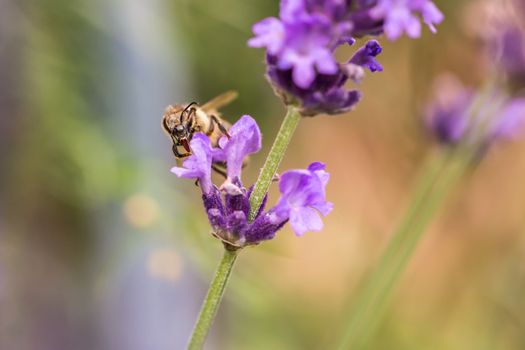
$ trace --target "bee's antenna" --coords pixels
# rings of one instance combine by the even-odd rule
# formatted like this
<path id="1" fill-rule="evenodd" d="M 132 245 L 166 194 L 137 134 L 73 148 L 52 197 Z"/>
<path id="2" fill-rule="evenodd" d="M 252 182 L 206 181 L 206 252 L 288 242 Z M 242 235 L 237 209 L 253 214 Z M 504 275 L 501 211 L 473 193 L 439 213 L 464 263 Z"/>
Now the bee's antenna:
<path id="1" fill-rule="evenodd" d="M 192 106 L 197 104 L 197 102 L 191 102 L 191 103 L 187 105 L 183 111 L 181 113 L 181 123 L 184 122 L 184 113 Z"/>

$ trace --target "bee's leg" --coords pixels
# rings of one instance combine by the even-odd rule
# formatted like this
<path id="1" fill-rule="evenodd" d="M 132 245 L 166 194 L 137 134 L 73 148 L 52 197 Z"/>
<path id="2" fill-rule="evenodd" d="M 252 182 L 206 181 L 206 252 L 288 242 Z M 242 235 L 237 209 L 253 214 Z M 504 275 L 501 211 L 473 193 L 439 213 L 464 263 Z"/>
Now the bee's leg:
<path id="1" fill-rule="evenodd" d="M 176 158 L 183 158 L 187 157 L 191 155 L 191 153 L 181 153 L 179 152 L 176 144 L 173 144 L 172 146 L 172 150 Z"/>
<path id="2" fill-rule="evenodd" d="M 215 122 L 218 126 L 221 132 L 229 138 L 231 137 L 228 132 L 226 128 L 221 122 L 215 115 L 211 115 L 212 122 Z"/>
<path id="3" fill-rule="evenodd" d="M 188 130 L 192 130 L 194 127 L 196 108 L 191 108 L 188 112 L 187 117 L 188 115 L 187 119 L 188 119 L 185 125 Z"/>
<path id="4" fill-rule="evenodd" d="M 280 175 L 277 173 L 276 172 L 273 176 L 271 181 L 274 182 L 278 182 L 280 179 Z"/>
<path id="5" fill-rule="evenodd" d="M 219 167 L 217 164 L 212 164 L 212 169 L 220 175 L 224 177 L 225 178 L 227 178 L 227 175 L 224 168 Z"/>

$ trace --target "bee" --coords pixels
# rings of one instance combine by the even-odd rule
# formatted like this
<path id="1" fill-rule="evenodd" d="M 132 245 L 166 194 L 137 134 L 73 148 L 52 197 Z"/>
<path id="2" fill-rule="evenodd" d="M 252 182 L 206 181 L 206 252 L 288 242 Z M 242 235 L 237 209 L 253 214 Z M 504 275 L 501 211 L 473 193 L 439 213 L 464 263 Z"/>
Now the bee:
<path id="1" fill-rule="evenodd" d="M 190 141 L 195 133 L 202 132 L 207 135 L 210 140 L 213 147 L 217 147 L 219 139 L 223 136 L 230 137 L 228 130 L 231 126 L 227 121 L 223 120 L 218 110 L 227 105 L 237 98 L 238 94 L 234 91 L 227 91 L 204 104 L 200 105 L 195 102 L 184 104 L 169 105 L 164 112 L 162 119 L 162 126 L 164 130 L 172 140 L 172 152 L 179 162 L 191 155 Z M 225 165 L 221 163 L 215 163 L 212 168 L 221 175 L 226 176 L 224 171 Z"/>

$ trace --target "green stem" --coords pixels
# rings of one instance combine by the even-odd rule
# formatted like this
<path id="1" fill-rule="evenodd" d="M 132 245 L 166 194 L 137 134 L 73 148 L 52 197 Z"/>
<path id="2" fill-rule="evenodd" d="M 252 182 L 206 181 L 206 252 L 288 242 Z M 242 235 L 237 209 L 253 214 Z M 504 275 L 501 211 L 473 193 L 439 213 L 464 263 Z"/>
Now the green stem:
<path id="1" fill-rule="evenodd" d="M 220 304 L 227 284 L 239 251 L 236 251 L 225 249 L 223 257 L 218 266 L 204 301 L 196 323 L 188 345 L 188 350 L 200 350 L 203 346 Z"/>
<path id="2" fill-rule="evenodd" d="M 406 215 L 389 243 L 376 268 L 365 283 L 362 293 L 358 295 L 348 328 L 344 334 L 339 349 L 343 350 L 350 349 L 362 349 L 379 324 L 388 303 L 389 297 L 397 282 L 400 278 L 422 235 L 451 187 L 461 176 L 466 169 L 470 159 L 463 154 L 454 154 L 444 153 L 433 159 L 430 166 L 418 186 Z"/>
<path id="3" fill-rule="evenodd" d="M 249 220 L 253 221 L 260 207 L 280 163 L 297 126 L 301 118 L 300 114 L 296 107 L 292 106 L 288 106 L 287 113 L 282 123 L 273 145 L 267 157 L 264 165 L 260 173 L 250 198 L 250 211 Z"/>

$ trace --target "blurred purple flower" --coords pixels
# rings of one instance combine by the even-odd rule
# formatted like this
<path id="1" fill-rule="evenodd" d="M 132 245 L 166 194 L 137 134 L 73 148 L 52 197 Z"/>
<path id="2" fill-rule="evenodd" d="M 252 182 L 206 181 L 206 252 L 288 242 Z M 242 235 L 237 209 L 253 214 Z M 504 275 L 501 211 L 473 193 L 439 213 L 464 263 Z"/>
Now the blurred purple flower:
<path id="1" fill-rule="evenodd" d="M 471 110 L 474 97 L 473 91 L 463 87 L 453 76 L 441 76 L 436 85 L 436 98 L 426 111 L 426 126 L 441 144 L 453 146 L 460 143 L 479 143 L 483 149 L 497 140 L 514 138 L 522 133 L 525 122 L 525 98 L 516 97 L 511 99 L 505 98 L 501 92 L 495 92 L 489 100 L 484 102 L 476 115 L 472 115 Z M 494 109 L 494 105 L 501 104 L 500 108 Z"/>
<path id="2" fill-rule="evenodd" d="M 501 32 L 501 36 L 499 40 L 501 62 L 500 60 L 500 66 L 511 78 L 518 79 L 522 82 L 522 87 L 525 86 L 525 34 L 522 28 L 515 26 L 510 26 Z"/>
<path id="3" fill-rule="evenodd" d="M 378 0 L 376 5 L 372 8 L 371 13 L 372 17 L 378 19 L 382 19 L 384 23 L 383 28 L 386 35 L 390 40 L 397 40 L 404 32 L 411 38 L 418 38 L 421 34 L 421 26 L 420 21 L 417 15 L 421 15 L 424 21 L 432 32 L 436 32 L 435 25 L 440 23 L 444 19 L 443 15 L 431 0 Z"/>
<path id="4" fill-rule="evenodd" d="M 426 126 L 441 144 L 453 145 L 461 141 L 468 128 L 468 118 L 464 117 L 473 99 L 473 91 L 466 89 L 454 75 L 444 74 L 439 76 L 434 85 L 434 100 L 428 107 L 425 114 L 425 120 Z"/>
<path id="5" fill-rule="evenodd" d="M 404 30 L 412 37 L 419 36 L 420 24 L 414 13 L 420 14 L 433 30 L 433 24 L 441 22 L 443 16 L 430 0 L 361 0 L 357 1 L 339 0 L 282 0 L 280 10 L 279 18 L 267 18 L 253 25 L 254 37 L 247 42 L 250 47 L 267 48 L 267 75 L 276 92 L 286 104 L 300 105 L 303 115 L 311 116 L 319 113 L 339 114 L 349 110 L 359 101 L 360 93 L 356 90 L 347 89 L 343 86 L 349 79 L 358 83 L 364 75 L 363 67 L 368 68 L 371 72 L 382 71 L 382 67 L 374 58 L 382 51 L 377 40 L 369 41 L 363 48 L 359 49 L 351 60 L 345 64 L 339 64 L 334 56 L 335 49 L 342 44 L 354 45 L 356 37 L 382 34 L 383 28 L 390 39 L 397 38 Z"/>
<path id="6" fill-rule="evenodd" d="M 273 238 L 278 230 L 289 221 L 296 234 L 301 235 L 308 231 L 319 231 L 323 226 L 318 213 L 326 216 L 332 208 L 332 204 L 325 201 L 325 189 L 329 176 L 323 163 L 312 163 L 307 170 L 291 170 L 282 174 L 279 186 L 282 194 L 277 206 L 265 212 L 264 202 L 252 223 L 248 221 L 251 189 L 246 189 L 241 182 L 242 162 L 247 155 L 257 152 L 261 147 L 261 134 L 256 122 L 249 116 L 245 115 L 229 129 L 230 138 L 220 139 L 218 148 L 212 148 L 210 142 L 204 134 L 196 134 L 190 143 L 192 155 L 183 163 L 183 167 L 172 167 L 172 172 L 181 177 L 199 180 L 204 206 L 215 236 L 222 240 L 229 249 L 236 249 L 249 245 L 254 245 Z M 227 179 L 219 188 L 211 183 L 211 161 L 225 161 L 227 166 Z"/>
<path id="7" fill-rule="evenodd" d="M 467 28 L 471 33 L 483 41 L 491 67 L 496 66 L 501 72 L 506 74 L 513 87 L 519 90 L 525 87 L 525 27 L 523 26 L 525 15 L 525 1 L 521 0 L 510 0 L 502 2 L 486 1 L 478 1 L 470 4 L 465 21 Z M 483 22 L 483 26 L 478 25 Z"/>
<path id="8" fill-rule="evenodd" d="M 489 136 L 493 139 L 512 139 L 518 137 L 522 133 L 525 122 L 525 98 L 514 98 L 506 103 L 496 117 L 489 129 Z"/>

